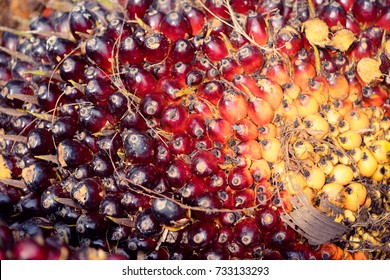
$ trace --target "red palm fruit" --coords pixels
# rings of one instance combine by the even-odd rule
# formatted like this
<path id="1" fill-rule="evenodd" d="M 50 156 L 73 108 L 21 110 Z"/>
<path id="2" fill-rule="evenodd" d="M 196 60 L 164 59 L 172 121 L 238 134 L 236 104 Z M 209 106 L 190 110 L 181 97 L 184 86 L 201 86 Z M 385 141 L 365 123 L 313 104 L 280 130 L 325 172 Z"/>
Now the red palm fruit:
<path id="1" fill-rule="evenodd" d="M 19 260 L 43 260 L 47 259 L 47 255 L 48 253 L 45 247 L 41 245 L 40 245 L 33 239 L 24 239 L 17 242 L 16 243 L 12 251 L 12 255 L 14 259 Z"/>
<path id="2" fill-rule="evenodd" d="M 377 26 L 371 26 L 362 32 L 361 35 L 362 38 L 367 38 L 371 43 L 374 49 L 379 49 L 381 45 L 382 41 L 383 34 L 385 30 Z"/>
<path id="3" fill-rule="evenodd" d="M 220 36 L 221 33 L 225 34 L 227 38 L 229 36 L 232 30 L 232 28 L 227 24 L 220 19 L 218 18 L 212 18 L 208 20 L 205 26 L 205 28 L 207 31 L 207 35 L 211 35 Z"/>
<path id="4" fill-rule="evenodd" d="M 218 105 L 217 104 L 222 97 L 224 92 L 224 87 L 223 85 L 220 81 L 214 80 L 213 81 L 209 81 L 202 84 L 198 89 L 198 97 L 206 100 L 214 105 Z"/>
<path id="5" fill-rule="evenodd" d="M 91 79 L 87 84 L 85 88 L 85 95 L 89 101 L 93 102 L 95 104 L 107 105 L 108 99 L 116 90 L 109 81 L 99 78 L 95 78 L 97 79 Z"/>
<path id="6" fill-rule="evenodd" d="M 376 86 L 372 87 L 363 87 L 362 90 L 362 97 L 363 105 L 366 107 L 373 106 L 378 107 L 382 107 L 385 103 L 388 98 L 388 94 L 385 89 L 379 86 Z"/>
<path id="7" fill-rule="evenodd" d="M 269 165 L 269 164 L 266 160 L 262 159 L 258 159 L 260 160 L 252 160 L 252 162 L 249 168 L 250 171 L 256 183 L 257 182 L 262 182 L 267 180 L 270 179 L 271 175 L 271 171 Z"/>
<path id="8" fill-rule="evenodd" d="M 207 118 L 213 118 L 213 114 L 212 109 L 209 104 L 208 105 L 206 99 L 204 100 L 199 99 L 195 99 L 193 100 L 192 100 L 189 107 L 192 112 L 193 113 L 200 114 L 202 117 Z"/>
<path id="9" fill-rule="evenodd" d="M 150 72 L 158 79 L 162 78 L 166 76 L 170 75 L 170 67 L 172 66 L 165 61 L 158 64 L 150 65 Z"/>
<path id="10" fill-rule="evenodd" d="M 137 17 L 142 19 L 146 13 L 153 1 L 151 0 L 129 0 L 124 2 L 126 11 L 126 13 L 129 19 L 133 20 Z"/>
<path id="11" fill-rule="evenodd" d="M 194 147 L 194 141 L 192 137 L 186 133 L 184 132 L 178 132 L 180 133 L 175 133 L 169 142 L 169 147 L 173 154 L 178 155 L 184 154 L 187 155 L 191 153 L 193 151 Z"/>
<path id="12" fill-rule="evenodd" d="M 153 91 L 156 87 L 156 80 L 151 73 L 144 69 L 139 67 L 130 67 L 127 73 L 125 73 L 124 77 L 124 81 L 127 88 L 130 92 L 142 98 L 144 96 L 148 93 Z"/>
<path id="13" fill-rule="evenodd" d="M 275 36 L 274 43 L 276 48 L 279 53 L 286 55 L 290 57 L 296 54 L 296 53 L 303 48 L 303 41 L 301 36 L 299 32 L 294 28 L 288 25 L 283 27 L 279 30 Z"/>
<path id="14" fill-rule="evenodd" d="M 197 69 L 195 69 L 188 72 L 185 79 L 186 86 L 191 87 L 196 87 L 200 85 L 203 82 L 204 78 L 204 73 L 201 71 Z"/>
<path id="15" fill-rule="evenodd" d="M 334 99 L 338 98 L 343 100 L 343 99 L 347 98 L 350 92 L 349 85 L 347 80 L 344 76 L 344 75 L 340 73 L 335 73 L 337 74 L 330 74 L 326 76 L 326 79 L 328 83 L 328 87 L 329 93 L 330 98 Z"/>
<path id="16" fill-rule="evenodd" d="M 280 217 L 278 212 L 274 210 L 270 207 L 263 209 L 255 213 L 255 218 L 257 222 L 259 225 L 261 231 L 265 233 L 271 232 L 275 230 L 276 228 L 280 223 Z"/>
<path id="17" fill-rule="evenodd" d="M 178 62 L 189 63 L 194 59 L 195 51 L 196 51 L 195 47 L 192 42 L 187 39 L 181 39 L 176 41 L 173 45 L 169 54 L 168 59 L 169 63 L 173 64 Z"/>
<path id="18" fill-rule="evenodd" d="M 345 26 L 346 24 L 346 12 L 342 6 L 337 2 L 336 1 L 332 1 L 327 5 L 323 6 L 320 12 L 319 17 L 320 19 L 324 20 L 327 24 L 329 28 L 339 25 Z"/>
<path id="19" fill-rule="evenodd" d="M 235 205 L 234 196 L 234 192 L 228 187 L 223 191 L 221 191 L 217 192 L 219 198 L 222 202 L 223 208 L 228 209 L 234 209 L 234 203 Z"/>
<path id="20" fill-rule="evenodd" d="M 173 101 L 177 101 L 182 97 L 180 94 L 180 90 L 182 89 L 182 85 L 179 82 L 179 80 L 172 76 L 164 76 L 159 79 L 156 86 L 156 90 L 159 92 L 163 93 L 165 97 L 167 97 L 168 100 Z"/>
<path id="21" fill-rule="evenodd" d="M 217 118 L 219 119 L 213 119 L 208 122 L 207 127 L 208 134 L 211 139 L 216 142 L 223 144 L 225 144 L 229 138 L 233 136 L 234 133 L 232 127 L 231 128 L 231 123 L 221 118 Z"/>
<path id="22" fill-rule="evenodd" d="M 263 16 L 259 13 L 253 11 L 249 11 L 245 26 L 245 30 L 249 37 L 251 37 L 258 45 L 263 46 L 267 44 L 268 38 L 268 31 L 269 33 L 267 26 L 266 21 Z"/>
<path id="23" fill-rule="evenodd" d="M 261 159 L 261 147 L 258 141 L 254 140 L 249 140 L 242 142 L 237 145 L 236 144 L 235 151 L 236 149 L 238 155 L 244 156 L 245 158 L 249 158 L 252 160 L 257 160 Z"/>
<path id="24" fill-rule="evenodd" d="M 199 139 L 205 136 L 206 134 L 206 126 L 205 119 L 201 114 L 193 113 L 195 114 L 190 114 L 186 122 L 186 126 L 185 130 L 190 136 L 194 138 Z"/>
<path id="25" fill-rule="evenodd" d="M 184 203 L 190 203 L 205 192 L 206 190 L 206 186 L 204 178 L 200 178 L 196 176 L 193 176 L 183 187 L 178 190 L 178 194 L 180 195 L 183 200 Z"/>
<path id="26" fill-rule="evenodd" d="M 218 238 L 219 230 L 216 224 L 212 222 L 205 221 L 201 220 L 203 221 L 197 221 L 189 227 L 188 232 L 188 242 L 191 247 L 197 249 L 201 248 L 205 248 L 210 245 L 216 242 Z"/>
<path id="27" fill-rule="evenodd" d="M 170 48 L 170 42 L 168 38 L 162 33 L 155 33 L 150 35 L 146 36 L 142 46 L 144 57 L 146 62 L 152 64 L 156 64 L 161 62 L 167 58 Z"/>
<path id="28" fill-rule="evenodd" d="M 202 32 L 206 21 L 204 12 L 195 7 L 193 7 L 190 5 L 184 5 L 184 7 L 182 11 L 183 15 L 185 16 L 191 27 L 192 35 L 196 35 Z"/>
<path id="29" fill-rule="evenodd" d="M 217 106 L 221 117 L 226 120 L 233 124 L 237 123 L 239 121 L 247 116 L 247 104 L 245 99 L 242 95 L 231 90 L 225 90 L 222 97 L 219 101 Z"/>
<path id="30" fill-rule="evenodd" d="M 353 43 L 348 52 L 348 56 L 351 61 L 357 61 L 365 57 L 372 57 L 375 51 L 373 46 L 370 40 L 364 37 L 358 41 L 354 43 Z"/>
<path id="31" fill-rule="evenodd" d="M 218 80 L 220 77 L 220 73 L 217 69 L 213 68 L 209 69 L 208 69 L 205 74 L 205 80 L 208 81 Z"/>
<path id="32" fill-rule="evenodd" d="M 246 74 L 252 74 L 258 71 L 263 67 L 265 60 L 264 61 L 264 56 L 260 49 L 252 45 L 245 45 L 239 49 L 238 56 L 238 61 L 244 70 Z M 238 73 L 236 74 L 240 74 L 242 73 Z"/>
<path id="33" fill-rule="evenodd" d="M 228 10 L 226 6 L 222 0 L 206 0 L 204 4 L 208 9 L 206 15 L 208 19 L 213 18 L 216 16 L 226 20 L 231 18 Z"/>
<path id="34" fill-rule="evenodd" d="M 237 242 L 246 247 L 253 246 L 261 242 L 262 240 L 262 236 L 258 226 L 254 218 L 250 217 L 246 217 L 246 218 L 239 220 L 234 226 L 233 230 L 234 238 Z"/>
<path id="35" fill-rule="evenodd" d="M 205 136 L 198 139 L 196 139 L 195 144 L 195 149 L 201 150 L 205 150 L 212 149 L 214 147 L 214 143 L 213 142 L 208 136 Z"/>
<path id="36" fill-rule="evenodd" d="M 238 31 L 234 30 L 230 33 L 229 38 L 229 40 L 231 45 L 236 52 L 240 47 L 241 47 L 248 43 L 247 37 L 246 39 L 242 34 L 241 35 Z"/>
<path id="37" fill-rule="evenodd" d="M 188 117 L 188 112 L 186 108 L 182 105 L 180 104 L 170 104 L 162 113 L 160 121 L 161 128 L 166 131 L 169 132 L 175 133 L 183 131 L 185 127 L 186 121 Z"/>
<path id="38" fill-rule="evenodd" d="M 271 184 L 266 180 L 261 180 L 260 183 L 256 183 L 254 188 L 255 190 L 255 197 L 256 199 L 255 204 L 259 206 L 262 210 L 267 208 L 271 205 L 274 194 L 270 191 L 271 187 Z"/>
<path id="39" fill-rule="evenodd" d="M 385 30 L 386 30 L 387 33 L 390 33 L 390 7 L 388 6 L 386 6 L 383 10 L 381 15 L 376 22 L 376 26 L 380 27 Z"/>
<path id="40" fill-rule="evenodd" d="M 253 95 L 257 97 L 261 96 L 261 92 L 259 86 L 257 85 L 257 81 L 254 77 L 244 74 L 240 74 L 242 75 L 236 75 L 233 79 L 233 83 L 241 92 L 245 94 L 249 94 L 249 97 Z"/>
<path id="41" fill-rule="evenodd" d="M 257 82 L 260 89 L 261 95 L 258 97 L 260 97 L 266 101 L 271 105 L 273 109 L 275 109 L 279 107 L 282 101 L 284 94 L 281 86 L 277 83 L 271 80 L 267 79 L 259 79 Z"/>
<path id="42" fill-rule="evenodd" d="M 143 19 L 143 22 L 153 29 L 152 30 L 159 32 L 160 30 L 160 24 L 165 15 L 165 13 L 161 11 L 154 9 L 149 9 L 145 15 Z"/>
<path id="43" fill-rule="evenodd" d="M 186 79 L 187 75 L 193 68 L 194 67 L 190 64 L 189 63 L 177 62 L 171 69 L 171 75 L 177 79 L 180 84 L 184 87 L 186 86 Z"/>
<path id="44" fill-rule="evenodd" d="M 294 63 L 293 67 L 294 71 L 293 77 L 294 79 L 294 83 L 300 87 L 303 91 L 307 89 L 309 80 L 315 77 L 316 76 L 316 72 L 315 68 L 309 61 L 300 59 L 297 59 Z"/>
<path id="45" fill-rule="evenodd" d="M 152 93 L 147 93 L 141 100 L 139 107 L 140 110 L 143 115 L 147 117 L 160 117 L 161 114 L 168 104 L 168 102 L 164 95 L 160 93 L 154 92 L 150 92 Z"/>
<path id="46" fill-rule="evenodd" d="M 111 72 L 114 64 L 113 41 L 105 36 L 95 36 L 86 41 L 86 51 L 87 57 L 106 71 Z"/>
<path id="47" fill-rule="evenodd" d="M 264 73 L 267 79 L 277 82 L 278 84 L 282 86 L 291 82 L 289 72 L 288 72 L 286 64 L 281 60 L 273 58 L 271 58 L 268 62 L 268 64 L 262 69 L 265 69 L 265 73 Z"/>
<path id="48" fill-rule="evenodd" d="M 217 220 L 220 225 L 227 228 L 232 229 L 232 228 L 237 221 L 242 217 L 242 214 L 239 212 L 220 212 Z M 229 235 L 230 237 L 230 232 L 226 232 L 228 237 Z"/>
<path id="49" fill-rule="evenodd" d="M 317 251 L 316 254 L 317 259 L 322 260 L 341 260 L 343 252 L 342 249 L 337 246 L 337 245 L 329 243 L 325 243 L 324 245 L 323 243 Z"/>
<path id="50" fill-rule="evenodd" d="M 251 120 L 247 118 L 244 118 L 239 121 L 232 127 L 235 132 L 235 138 L 236 136 L 239 140 L 244 141 L 252 140 L 256 139 L 258 135 L 258 131 L 257 126 Z"/>
<path id="51" fill-rule="evenodd" d="M 258 1 L 252 0 L 247 1 L 239 0 L 232 0 L 230 4 L 231 4 L 231 6 L 234 11 L 235 12 L 241 14 L 248 14 L 249 11 L 254 11 L 256 7 Z"/>
<path id="52" fill-rule="evenodd" d="M 227 184 L 227 180 L 226 173 L 221 169 L 218 170 L 218 171 L 209 176 L 205 178 L 206 188 L 207 186 L 207 191 L 211 192 L 215 192 L 215 193 L 224 191 L 226 188 Z"/>
<path id="53" fill-rule="evenodd" d="M 173 157 L 172 151 L 171 151 L 166 143 L 162 141 L 158 141 L 155 146 L 154 154 L 154 158 L 153 161 L 157 167 L 161 170 L 165 170 L 166 166 L 172 161 Z"/>
<path id="54" fill-rule="evenodd" d="M 131 36 L 124 37 L 119 46 L 118 55 L 118 60 L 121 65 L 140 65 L 143 61 L 144 59 L 141 46 L 138 42 L 139 41 L 134 38 L 134 36 L 130 35 Z"/>
<path id="55" fill-rule="evenodd" d="M 235 208 L 239 209 L 243 209 L 247 208 L 252 207 L 255 205 L 255 194 L 253 190 L 251 189 L 243 189 L 245 190 L 236 191 L 234 195 L 235 203 Z"/>
<path id="56" fill-rule="evenodd" d="M 356 0 L 352 7 L 352 13 L 356 20 L 362 25 L 366 27 L 375 23 L 379 13 L 379 7 L 376 0 Z"/>
<path id="57" fill-rule="evenodd" d="M 173 188 L 174 189 L 179 189 L 185 185 L 191 179 L 192 175 L 191 170 L 188 164 L 181 159 L 179 158 L 174 158 L 166 167 L 165 172 L 164 170 L 164 175 L 169 186 Z"/>
<path id="58" fill-rule="evenodd" d="M 203 41 L 202 50 L 209 60 L 213 62 L 217 62 L 226 57 L 229 55 L 229 52 L 225 42 L 220 36 L 215 35 L 211 35 L 206 37 L 205 37 Z"/>
<path id="59" fill-rule="evenodd" d="M 314 252 L 307 244 L 297 243 L 299 242 L 295 242 L 288 244 L 284 250 L 283 251 L 283 255 L 286 260 L 316 260 L 316 257 Z"/>
<path id="60" fill-rule="evenodd" d="M 258 126 L 262 126 L 267 124 L 271 122 L 273 118 L 274 112 L 271 105 L 266 101 L 260 98 L 254 97 L 256 98 L 251 98 L 248 103 L 248 117 Z"/>
<path id="61" fill-rule="evenodd" d="M 285 223 L 280 223 L 275 229 L 268 233 L 264 236 L 264 241 L 267 247 L 267 248 L 278 249 L 279 249 L 294 241 L 295 241 L 296 237 L 295 231 L 289 227 L 283 224 Z"/>
<path id="62" fill-rule="evenodd" d="M 359 81 L 353 68 L 350 68 L 345 74 L 345 76 L 348 82 L 350 90 L 350 93 L 349 98 L 352 100 L 350 101 L 355 101 L 360 100 L 360 99 L 362 95 L 362 87 Z"/>
<path id="63" fill-rule="evenodd" d="M 228 183 L 229 187 L 233 190 L 241 190 L 249 188 L 253 185 L 253 178 L 248 168 L 235 167 L 231 169 L 230 169 L 228 173 Z"/>
<path id="64" fill-rule="evenodd" d="M 191 34 L 191 27 L 189 23 L 186 18 L 182 14 L 178 12 L 172 11 L 165 15 L 165 17 L 161 20 L 160 27 L 160 32 L 162 32 L 167 38 L 171 40 L 172 43 L 178 40 L 188 38 Z"/>
<path id="65" fill-rule="evenodd" d="M 243 73 L 243 69 L 241 65 L 234 59 L 229 57 L 225 58 L 223 58 L 220 62 L 220 70 L 222 77 L 229 81 L 232 81 L 235 75 L 238 75 Z"/>
<path id="66" fill-rule="evenodd" d="M 201 177 L 207 177 L 212 176 L 212 175 L 217 173 L 219 169 L 218 163 L 218 159 L 216 157 L 212 152 L 205 150 L 198 150 L 193 156 L 191 160 L 191 169 L 194 174 Z"/>
<path id="67" fill-rule="evenodd" d="M 263 14 L 266 14 L 271 13 L 272 16 L 276 10 L 280 11 L 281 14 L 284 14 L 285 6 L 286 5 L 283 5 L 285 1 L 277 0 L 267 0 L 263 1 L 259 1 L 256 12 Z"/>
<path id="68" fill-rule="evenodd" d="M 347 14 L 346 21 L 346 28 L 352 31 L 355 35 L 359 35 L 360 33 L 360 27 L 358 23 L 357 23 L 355 19 L 351 14 Z"/>
<path id="69" fill-rule="evenodd" d="M 291 202 L 291 195 L 287 190 L 283 190 L 279 192 L 278 195 L 273 197 L 273 201 L 272 202 L 276 209 L 279 213 L 291 212 L 293 208 Z"/>
<path id="70" fill-rule="evenodd" d="M 349 61 L 347 57 L 340 53 L 338 53 L 334 58 L 334 62 L 338 70 L 344 73 L 345 73 L 349 63 Z"/>
<path id="71" fill-rule="evenodd" d="M 218 218 L 219 212 L 215 211 L 211 211 L 217 209 L 221 209 L 223 205 L 221 200 L 219 198 L 217 193 L 204 192 L 204 193 L 197 197 L 190 205 L 194 206 L 202 209 L 197 210 L 192 210 L 190 215 L 197 219 L 205 221 L 212 221 Z"/>
<path id="72" fill-rule="evenodd" d="M 336 0 L 344 9 L 346 12 L 350 12 L 349 11 L 354 3 L 356 1 L 352 0 Z"/>

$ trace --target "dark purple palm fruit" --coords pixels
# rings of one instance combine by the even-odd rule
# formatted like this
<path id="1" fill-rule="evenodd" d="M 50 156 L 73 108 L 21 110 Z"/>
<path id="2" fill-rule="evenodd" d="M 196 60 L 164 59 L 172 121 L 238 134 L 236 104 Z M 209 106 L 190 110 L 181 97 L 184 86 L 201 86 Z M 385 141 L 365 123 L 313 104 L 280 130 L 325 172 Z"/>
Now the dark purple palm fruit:
<path id="1" fill-rule="evenodd" d="M 69 16 L 69 24 L 70 30 L 73 36 L 77 40 L 79 40 L 89 36 L 89 35 L 93 34 L 97 25 L 97 19 L 96 15 L 86 8 L 85 4 L 86 3 L 82 2 L 74 6 Z"/>
<path id="2" fill-rule="evenodd" d="M 146 12 L 152 7 L 150 7 L 153 2 L 152 0 L 129 0 L 127 1 L 122 1 L 126 4 L 124 6 L 125 8 L 127 17 L 131 20 L 138 18 L 142 19 L 145 16 Z"/>
<path id="3" fill-rule="evenodd" d="M 56 180 L 56 173 L 53 167 L 49 162 L 36 160 L 32 162 L 24 167 L 22 170 L 22 177 L 23 181 L 28 189 L 32 192 L 38 194 L 42 193 L 46 189 L 51 185 L 54 180 Z"/>
<path id="4" fill-rule="evenodd" d="M 151 209 L 147 208 L 138 214 L 135 221 L 135 225 L 136 231 L 140 236 L 145 237 L 151 237 L 156 236 L 160 234 L 162 230 L 162 228 L 159 222 L 153 214 Z"/>
<path id="5" fill-rule="evenodd" d="M 52 154 L 55 152 L 55 148 L 52 134 L 49 130 L 42 128 L 35 128 L 30 131 L 29 132 L 27 136 L 27 146 L 30 152 L 35 155 L 45 155 Z"/>
<path id="6" fill-rule="evenodd" d="M 194 249 L 205 248 L 210 245 L 216 242 L 218 238 L 219 231 L 218 226 L 213 222 L 201 221 L 197 221 L 191 225 L 188 230 L 188 242 Z"/>
<path id="7" fill-rule="evenodd" d="M 175 228 L 179 228 L 185 225 L 189 222 L 188 211 L 180 206 L 180 205 L 171 200 L 163 198 L 158 198 L 153 200 L 151 209 L 153 214 L 156 218 L 160 224 L 171 227 Z"/>
<path id="8" fill-rule="evenodd" d="M 129 162 L 136 163 L 147 163 L 152 162 L 154 156 L 154 152 L 155 142 L 149 135 L 144 132 L 135 130 L 130 130 L 126 132 L 122 135 L 124 150 L 125 150 L 126 158 Z"/>
<path id="9" fill-rule="evenodd" d="M 94 178 L 87 178 L 77 183 L 72 189 L 70 194 L 72 199 L 80 205 L 83 209 L 88 210 L 97 210 L 99 207 L 101 201 L 105 195 L 105 191 L 102 183 L 100 179 Z"/>
<path id="10" fill-rule="evenodd" d="M 90 149 L 80 141 L 73 139 L 65 139 L 58 144 L 57 149 L 57 155 L 59 163 L 63 167 L 75 168 L 83 164 L 87 163 L 91 160 L 93 155 Z"/>

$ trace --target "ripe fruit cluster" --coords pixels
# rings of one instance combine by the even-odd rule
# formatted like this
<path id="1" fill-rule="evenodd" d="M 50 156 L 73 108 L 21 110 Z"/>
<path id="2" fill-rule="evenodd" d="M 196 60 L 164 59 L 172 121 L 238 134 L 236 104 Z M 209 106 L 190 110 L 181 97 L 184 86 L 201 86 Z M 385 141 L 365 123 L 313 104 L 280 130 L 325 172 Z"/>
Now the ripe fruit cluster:
<path id="1" fill-rule="evenodd" d="M 61 11 L 48 7 L 44 14 L 31 21 L 28 31 L 2 29 L 0 60 L 0 259 L 366 259 L 389 258 L 390 158 L 390 28 L 390 6 L 387 0 L 287 1 L 200 0 L 188 1 L 119 0 L 119 2 L 93 1 L 64 5 Z"/>

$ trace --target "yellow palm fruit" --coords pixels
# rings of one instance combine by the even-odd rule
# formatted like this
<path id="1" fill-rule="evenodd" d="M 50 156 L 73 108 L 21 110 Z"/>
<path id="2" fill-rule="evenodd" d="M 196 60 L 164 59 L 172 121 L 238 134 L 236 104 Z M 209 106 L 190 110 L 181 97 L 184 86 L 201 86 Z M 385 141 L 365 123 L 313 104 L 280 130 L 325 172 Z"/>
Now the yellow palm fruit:
<path id="1" fill-rule="evenodd" d="M 312 153 L 314 152 L 314 148 L 312 144 L 309 142 L 305 140 L 298 140 L 293 144 L 293 148 L 295 155 L 297 159 L 302 160 L 308 159 L 311 154 Z"/>
<path id="2" fill-rule="evenodd" d="M 273 178 L 279 178 L 282 174 L 286 173 L 286 164 L 284 160 L 282 160 L 272 165 L 271 174 Z"/>
<path id="3" fill-rule="evenodd" d="M 315 114 L 318 113 L 319 107 L 319 105 L 315 98 L 307 94 L 299 94 L 297 99 L 296 99 L 294 103 L 298 112 L 299 116 L 303 116 L 302 117 Z"/>
<path id="4" fill-rule="evenodd" d="M 377 140 L 372 143 L 369 147 L 374 156 L 378 163 L 383 164 L 389 163 L 390 161 L 390 141 L 384 140 L 380 139 L 382 140 Z"/>
<path id="5" fill-rule="evenodd" d="M 367 191 L 364 185 L 363 185 L 359 183 L 355 182 L 346 186 L 344 190 L 343 191 L 343 198 L 344 196 L 343 204 L 343 208 L 355 212 L 363 205 L 366 199 L 367 195 Z"/>
<path id="6" fill-rule="evenodd" d="M 351 157 L 354 162 L 358 162 L 361 158 L 363 153 L 362 152 L 361 148 L 359 147 L 352 149 L 346 151 L 347 154 Z"/>
<path id="7" fill-rule="evenodd" d="M 338 144 L 345 150 L 349 150 L 360 147 L 362 143 L 362 138 L 360 134 L 353 130 L 348 130 L 338 135 L 337 140 L 338 140 Z"/>
<path id="8" fill-rule="evenodd" d="M 352 168 L 346 165 L 342 164 L 339 164 L 335 165 L 331 173 L 329 174 L 328 181 L 333 183 L 337 183 L 343 185 L 349 184 L 353 179 L 354 175 Z"/>
<path id="9" fill-rule="evenodd" d="M 324 156 L 328 154 L 330 150 L 329 145 L 325 143 L 319 143 L 314 146 L 314 149 L 315 153 L 319 155 L 320 156 Z"/>
<path id="10" fill-rule="evenodd" d="M 287 96 L 293 100 L 295 100 L 298 96 L 300 94 L 301 90 L 299 86 L 293 83 L 289 83 L 283 86 L 283 90 L 285 94 L 285 96 Z"/>
<path id="11" fill-rule="evenodd" d="M 306 186 L 307 185 L 305 179 L 301 173 L 297 173 L 290 171 L 290 172 L 283 174 L 281 180 L 285 189 L 292 195 L 297 194 L 295 193 L 300 193 Z"/>
<path id="12" fill-rule="evenodd" d="M 322 139 L 326 137 L 329 131 L 329 124 L 326 119 L 319 114 L 314 114 L 316 115 L 310 115 L 305 117 L 303 121 L 304 125 L 305 123 L 306 130 L 309 134 L 318 139 Z"/>
<path id="13" fill-rule="evenodd" d="M 263 139 L 267 139 L 276 137 L 278 135 L 276 125 L 272 123 L 268 123 L 258 128 L 259 133 L 258 134 L 258 139 L 262 140 Z"/>
<path id="14" fill-rule="evenodd" d="M 344 120 L 340 120 L 337 124 L 338 129 L 340 133 L 346 132 L 346 131 L 350 130 L 350 128 L 349 123 Z"/>
<path id="15" fill-rule="evenodd" d="M 373 142 L 377 140 L 377 138 L 375 134 L 374 133 L 366 132 L 367 133 L 363 133 L 362 136 L 363 142 L 365 146 L 369 146 L 373 144 Z"/>
<path id="16" fill-rule="evenodd" d="M 346 165 L 350 165 L 351 163 L 351 159 L 346 153 L 342 152 L 336 152 L 338 159 L 338 163 L 340 163 Z"/>
<path id="17" fill-rule="evenodd" d="M 352 211 L 348 209 L 345 209 L 343 213 L 344 215 L 344 223 L 348 225 L 354 223 L 356 220 L 356 216 L 355 212 Z"/>
<path id="18" fill-rule="evenodd" d="M 337 128 L 337 124 L 330 124 L 329 126 L 329 130 L 330 136 L 337 137 L 339 135 L 340 131 L 338 127 Z"/>
<path id="19" fill-rule="evenodd" d="M 314 193 L 313 189 L 309 188 L 310 187 L 305 187 L 302 192 L 304 193 L 302 194 L 305 194 L 309 202 L 313 202 L 314 198 Z"/>
<path id="20" fill-rule="evenodd" d="M 280 141 L 276 138 L 270 138 L 268 139 L 264 139 L 260 142 L 260 146 L 262 154 L 262 158 L 267 161 L 271 163 L 273 163 L 277 162 L 280 157 L 280 151 L 281 145 Z"/>
<path id="21" fill-rule="evenodd" d="M 324 157 L 321 157 L 321 158 L 317 165 L 324 173 L 324 174 L 329 175 L 332 171 L 334 167 L 334 164 L 329 160 Z"/>
<path id="22" fill-rule="evenodd" d="M 362 156 L 360 160 L 359 159 L 358 164 L 357 166 L 359 170 L 359 173 L 363 176 L 370 177 L 374 174 L 377 169 L 378 165 L 378 163 L 374 156 L 371 152 L 366 146 L 362 150 Z"/>
<path id="23" fill-rule="evenodd" d="M 326 176 L 322 169 L 316 166 L 314 166 L 310 168 L 304 169 L 302 173 L 305 179 L 306 179 L 307 187 L 317 190 L 321 189 L 324 185 L 326 180 Z"/>
<path id="24" fill-rule="evenodd" d="M 334 165 L 338 164 L 339 162 L 339 158 L 337 153 L 333 152 L 332 153 L 327 155 L 326 158 L 326 159 L 331 161 L 333 164 Z"/>
<path id="25" fill-rule="evenodd" d="M 322 189 L 318 192 L 318 195 L 323 195 L 331 202 L 338 206 L 341 206 L 342 198 L 343 185 L 336 183 L 327 183 L 329 184 L 325 184 Z"/>
<path id="26" fill-rule="evenodd" d="M 339 122 L 342 118 L 342 117 L 338 111 L 336 109 L 332 108 L 331 107 L 326 105 L 322 107 L 322 113 L 323 113 L 325 118 L 328 122 L 330 124 L 335 124 Z"/>
<path id="27" fill-rule="evenodd" d="M 390 130 L 390 118 L 377 118 L 382 120 L 379 121 L 379 123 L 381 128 L 385 130 L 385 131 L 388 130 L 386 131 Z"/>
<path id="28" fill-rule="evenodd" d="M 271 175 L 271 172 L 270 167 L 267 161 L 263 159 L 258 159 L 260 160 L 252 160 L 252 162 L 249 169 L 252 175 L 256 182 L 258 182 L 262 180 L 266 180 L 270 179 Z"/>
<path id="29" fill-rule="evenodd" d="M 378 166 L 376 170 L 372 176 L 371 177 L 374 181 L 378 182 L 382 182 L 382 181 L 387 179 L 390 178 L 390 164 L 382 165 L 383 164 L 378 164 Z"/>
<path id="30" fill-rule="evenodd" d="M 349 126 L 351 130 L 358 131 L 368 129 L 370 125 L 370 120 L 366 113 L 364 111 L 360 111 L 356 109 L 350 112 L 344 116 L 344 120 L 349 123 Z"/>

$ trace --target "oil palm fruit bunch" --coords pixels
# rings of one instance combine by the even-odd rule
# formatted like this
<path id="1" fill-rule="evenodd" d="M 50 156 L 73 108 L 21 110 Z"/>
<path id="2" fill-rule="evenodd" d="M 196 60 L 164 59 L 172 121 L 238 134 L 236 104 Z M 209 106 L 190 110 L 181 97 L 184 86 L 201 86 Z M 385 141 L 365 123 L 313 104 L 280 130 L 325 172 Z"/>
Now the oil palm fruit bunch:
<path id="1" fill-rule="evenodd" d="M 40 16 L 30 19 L 28 26 L 16 30 L 1 26 L 0 69 L 0 258 L 11 259 L 381 259 L 389 258 L 390 102 L 389 94 L 390 48 L 390 8 L 388 0 L 275 1 L 209 0 L 178 1 L 134 0 L 72 2 L 51 0 Z"/>

